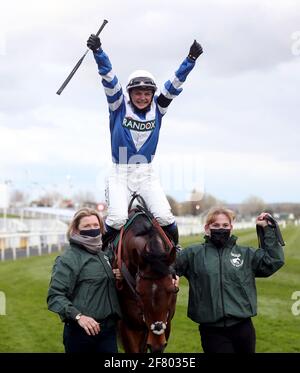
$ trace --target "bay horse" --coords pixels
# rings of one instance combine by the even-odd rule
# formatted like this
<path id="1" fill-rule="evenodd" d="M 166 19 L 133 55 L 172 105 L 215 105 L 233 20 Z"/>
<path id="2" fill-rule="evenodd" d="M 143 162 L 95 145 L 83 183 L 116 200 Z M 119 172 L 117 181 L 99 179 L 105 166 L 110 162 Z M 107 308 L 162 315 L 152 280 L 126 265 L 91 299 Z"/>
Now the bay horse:
<path id="1" fill-rule="evenodd" d="M 159 352 L 163 352 L 167 344 L 171 329 L 171 321 L 174 315 L 178 289 L 174 281 L 175 276 L 172 267 L 176 257 L 176 249 L 157 222 L 145 206 L 138 205 L 136 209 L 132 210 L 129 215 L 129 220 L 117 239 L 117 265 L 123 276 L 123 281 L 117 283 L 120 304 L 123 316 L 119 323 L 118 330 L 124 350 L 129 353 Z M 133 196 L 140 201 L 144 200 L 139 196 Z"/>

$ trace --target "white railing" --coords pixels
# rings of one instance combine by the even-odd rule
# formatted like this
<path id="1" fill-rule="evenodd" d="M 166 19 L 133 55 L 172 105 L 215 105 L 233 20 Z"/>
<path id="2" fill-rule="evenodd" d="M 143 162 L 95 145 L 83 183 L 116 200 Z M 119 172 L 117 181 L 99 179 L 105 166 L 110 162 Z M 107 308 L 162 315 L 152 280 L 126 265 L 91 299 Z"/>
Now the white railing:
<path id="1" fill-rule="evenodd" d="M 49 231 L 29 232 L 7 233 L 0 232 L 0 258 L 2 262 L 8 257 L 11 259 L 16 260 L 18 256 L 17 254 L 28 257 L 32 255 L 42 255 L 42 253 L 50 253 L 56 248 L 59 252 L 67 242 L 66 235 L 66 230 L 58 231 Z M 197 217 L 177 217 L 176 219 L 178 226 L 180 236 L 186 236 L 198 234 L 203 234 L 203 221 Z M 245 222 L 234 222 L 234 228 L 235 230 L 255 227 L 255 221 L 249 221 Z M 286 226 L 286 221 L 279 221 L 280 226 L 284 229 Z M 295 224 L 300 225 L 300 221 L 296 221 Z"/>
<path id="2" fill-rule="evenodd" d="M 17 215 L 22 218 L 43 219 L 54 219 L 69 223 L 72 219 L 76 211 L 77 210 L 49 207 L 25 207 L 23 208 L 11 208 L 7 209 L 7 214 Z"/>
<path id="3" fill-rule="evenodd" d="M 34 250 L 36 255 L 42 255 L 43 249 L 46 248 L 46 252 L 49 254 L 52 252 L 54 247 L 56 247 L 58 251 L 62 250 L 63 245 L 67 242 L 66 237 L 66 231 L 57 231 L 53 232 L 31 232 L 9 233 L 0 233 L 0 249 L 1 261 L 4 261 L 10 251 L 11 259 L 16 260 L 17 258 L 17 253 L 25 252 L 26 257 L 29 257 Z"/>

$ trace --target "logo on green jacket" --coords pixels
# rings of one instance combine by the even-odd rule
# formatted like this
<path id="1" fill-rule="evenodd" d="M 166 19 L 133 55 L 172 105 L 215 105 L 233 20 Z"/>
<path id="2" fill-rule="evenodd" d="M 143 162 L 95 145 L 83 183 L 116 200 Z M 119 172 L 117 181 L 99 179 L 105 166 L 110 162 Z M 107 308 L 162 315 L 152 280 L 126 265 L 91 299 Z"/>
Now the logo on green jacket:
<path id="1" fill-rule="evenodd" d="M 244 260 L 240 258 L 241 256 L 241 254 L 236 254 L 232 252 L 231 251 L 231 256 L 234 257 L 230 259 L 231 264 L 235 267 L 241 267 L 243 264 Z"/>
<path id="2" fill-rule="evenodd" d="M 155 127 L 155 119 L 150 121 L 138 121 L 134 119 L 129 117 L 125 117 L 122 124 L 125 128 L 127 128 L 131 130 L 140 131 L 142 132 L 149 131 L 153 130 Z"/>
<path id="3" fill-rule="evenodd" d="M 111 265 L 109 259 L 107 255 L 104 255 L 104 258 L 109 266 L 111 267 Z"/>

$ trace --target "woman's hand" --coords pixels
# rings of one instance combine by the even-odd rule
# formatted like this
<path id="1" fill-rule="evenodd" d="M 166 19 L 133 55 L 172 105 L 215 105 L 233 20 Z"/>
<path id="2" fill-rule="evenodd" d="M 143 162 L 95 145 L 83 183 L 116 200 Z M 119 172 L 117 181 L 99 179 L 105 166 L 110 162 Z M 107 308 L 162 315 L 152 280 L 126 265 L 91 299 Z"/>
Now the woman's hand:
<path id="1" fill-rule="evenodd" d="M 113 269 L 114 277 L 115 275 L 116 280 L 123 280 L 123 278 L 122 274 L 118 268 L 114 268 L 116 269 Z"/>
<path id="2" fill-rule="evenodd" d="M 84 329 L 89 336 L 92 335 L 97 335 L 100 331 L 100 324 L 95 320 L 92 317 L 81 315 L 79 321 L 78 319 L 78 324 Z"/>
<path id="3" fill-rule="evenodd" d="M 258 216 L 256 220 L 256 224 L 261 226 L 264 227 L 268 225 L 268 223 L 266 219 L 267 216 L 271 216 L 270 215 L 269 213 L 262 212 L 264 213 L 262 213 Z"/>

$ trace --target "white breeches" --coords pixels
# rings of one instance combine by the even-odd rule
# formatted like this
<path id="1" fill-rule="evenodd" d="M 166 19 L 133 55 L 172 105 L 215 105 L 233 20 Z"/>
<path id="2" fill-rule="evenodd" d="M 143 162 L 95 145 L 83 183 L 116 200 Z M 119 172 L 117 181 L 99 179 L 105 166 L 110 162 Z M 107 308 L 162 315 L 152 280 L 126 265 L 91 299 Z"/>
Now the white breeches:
<path id="1" fill-rule="evenodd" d="M 120 229 L 126 223 L 128 216 L 128 206 L 133 193 L 135 192 L 143 197 L 148 208 L 161 226 L 172 224 L 175 220 L 168 201 L 157 177 L 152 168 L 151 164 L 134 164 L 130 165 L 124 164 L 113 164 L 111 171 L 106 184 L 106 196 L 108 207 L 108 215 L 106 219 L 106 224 L 116 229 Z"/>

